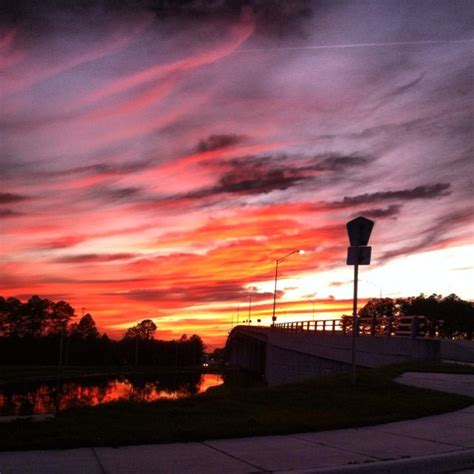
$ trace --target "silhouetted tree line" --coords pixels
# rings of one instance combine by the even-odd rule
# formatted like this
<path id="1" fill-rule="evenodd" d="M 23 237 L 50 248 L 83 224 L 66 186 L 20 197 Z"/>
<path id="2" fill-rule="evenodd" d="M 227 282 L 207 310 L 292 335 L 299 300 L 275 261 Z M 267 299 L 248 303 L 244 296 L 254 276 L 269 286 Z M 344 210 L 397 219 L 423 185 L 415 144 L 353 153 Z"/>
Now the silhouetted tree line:
<path id="1" fill-rule="evenodd" d="M 426 316 L 426 322 L 425 332 L 428 336 L 435 337 L 465 339 L 472 340 L 474 332 L 474 302 L 463 300 L 453 293 L 445 297 L 438 294 L 427 296 L 422 294 L 416 297 L 392 299 L 388 298 L 380 298 L 370 299 L 367 303 L 359 312 L 360 318 L 375 318 L 405 316 Z M 348 317 L 348 324 L 351 324 L 351 317 Z"/>
<path id="2" fill-rule="evenodd" d="M 78 322 L 72 323 L 75 312 L 71 305 L 64 301 L 55 302 L 48 299 L 34 296 L 24 303 L 14 297 L 5 298 L 0 295 L 0 364 L 71 365 L 128 365 L 132 364 L 166 366 L 178 366 L 201 365 L 204 354 L 204 344 L 199 336 L 193 335 L 188 338 L 185 334 L 178 340 L 165 341 L 153 339 L 157 328 L 153 321 L 147 319 L 128 329 L 121 341 L 113 341 L 104 333 L 100 335 L 93 318 L 88 312 Z"/>

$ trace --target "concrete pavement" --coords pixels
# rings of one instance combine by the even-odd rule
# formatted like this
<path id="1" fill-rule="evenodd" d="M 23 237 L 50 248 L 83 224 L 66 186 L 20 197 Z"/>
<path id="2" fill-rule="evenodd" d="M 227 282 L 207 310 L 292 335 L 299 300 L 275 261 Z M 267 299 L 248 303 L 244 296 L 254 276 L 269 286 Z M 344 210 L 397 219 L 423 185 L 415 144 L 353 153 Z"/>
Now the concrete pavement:
<path id="1" fill-rule="evenodd" d="M 295 472 L 451 472 L 469 469 L 474 470 L 474 404 L 466 409 L 442 415 L 357 429 L 351 429 L 312 433 L 304 433 L 282 436 L 271 436 L 209 441 L 198 443 L 183 443 L 160 445 L 130 446 L 117 448 L 87 448 L 68 450 L 5 452 L 0 453 L 0 474 L 21 473 L 66 473 L 70 474 L 83 473 L 97 474 L 110 473 L 225 473 Z"/>
<path id="2" fill-rule="evenodd" d="M 396 379 L 397 382 L 422 388 L 427 388 L 451 393 L 455 393 L 474 397 L 474 376 L 467 374 L 428 373 L 416 372 L 406 372 Z"/>
<path id="3" fill-rule="evenodd" d="M 281 436 L 270 436 L 208 441 L 199 443 L 179 443 L 175 444 L 93 448 L 15 452 L 0 452 L 0 474 L 27 473 L 107 474 L 142 473 L 230 473 L 284 472 L 293 473 L 329 472 L 336 473 L 354 472 L 377 473 L 384 472 L 397 473 L 474 472 L 474 404 L 465 409 L 441 415 L 356 429 L 350 429 L 311 433 L 303 433 Z M 470 386 L 474 376 L 470 376 L 461 383 L 458 376 L 458 387 Z M 424 383 L 439 384 L 442 377 L 424 378 Z M 444 381 L 451 387 L 454 380 Z"/>

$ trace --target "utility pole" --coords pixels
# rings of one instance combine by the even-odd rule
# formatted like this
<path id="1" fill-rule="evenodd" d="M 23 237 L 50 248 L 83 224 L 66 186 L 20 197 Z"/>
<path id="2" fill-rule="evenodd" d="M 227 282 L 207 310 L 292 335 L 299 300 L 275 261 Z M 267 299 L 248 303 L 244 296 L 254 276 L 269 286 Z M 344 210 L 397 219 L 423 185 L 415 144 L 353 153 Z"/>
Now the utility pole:
<path id="1" fill-rule="evenodd" d="M 251 309 L 252 297 L 252 293 L 250 289 L 249 294 L 249 307 L 248 318 L 249 324 L 250 326 L 251 316 Z"/>

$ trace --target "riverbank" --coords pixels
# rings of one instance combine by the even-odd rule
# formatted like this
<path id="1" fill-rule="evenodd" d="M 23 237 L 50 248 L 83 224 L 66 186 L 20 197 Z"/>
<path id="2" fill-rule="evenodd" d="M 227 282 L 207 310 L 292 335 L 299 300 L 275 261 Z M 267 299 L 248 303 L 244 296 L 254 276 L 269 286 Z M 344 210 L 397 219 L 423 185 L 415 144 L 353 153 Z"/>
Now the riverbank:
<path id="1" fill-rule="evenodd" d="M 257 387 L 242 389 L 236 386 L 220 386 L 204 394 L 180 400 L 162 400 L 146 404 L 120 401 L 96 407 L 72 409 L 57 415 L 54 419 L 39 423 L 23 421 L 0 425 L 0 449 L 7 450 L 43 448 L 65 448 L 89 446 L 110 446 L 176 442 L 263 435 L 271 435 L 359 427 L 427 416 L 465 408 L 474 402 L 472 397 L 437 392 L 398 384 L 393 380 L 406 370 L 433 370 L 433 365 L 407 364 L 401 366 L 360 371 L 357 385 L 352 387 L 347 374 L 325 377 L 317 380 L 271 388 Z M 437 371 L 465 373 L 474 373 L 471 367 L 444 367 L 438 363 Z"/>

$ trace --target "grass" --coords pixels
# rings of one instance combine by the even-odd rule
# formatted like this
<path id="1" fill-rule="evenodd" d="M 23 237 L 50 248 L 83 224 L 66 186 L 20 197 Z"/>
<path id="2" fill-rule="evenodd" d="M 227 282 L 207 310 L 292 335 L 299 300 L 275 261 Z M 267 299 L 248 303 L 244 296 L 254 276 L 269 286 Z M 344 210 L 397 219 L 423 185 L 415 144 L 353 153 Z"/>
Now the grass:
<path id="1" fill-rule="evenodd" d="M 282 434 L 363 426 L 424 416 L 460 409 L 474 403 L 474 398 L 399 385 L 392 379 L 406 370 L 431 370 L 429 366 L 421 364 L 405 364 L 400 366 L 359 371 L 357 386 L 351 386 L 348 375 L 334 375 L 311 381 L 270 388 L 262 387 L 239 388 L 222 386 L 201 395 L 181 400 L 163 400 L 147 404 L 121 401 L 88 408 L 75 408 L 60 414 L 52 420 L 43 422 L 19 421 L 0 425 L 0 449 L 64 448 L 86 446 L 112 446 L 137 444 L 178 442 L 233 437 Z M 438 371 L 449 371 L 450 367 L 438 367 Z"/>

